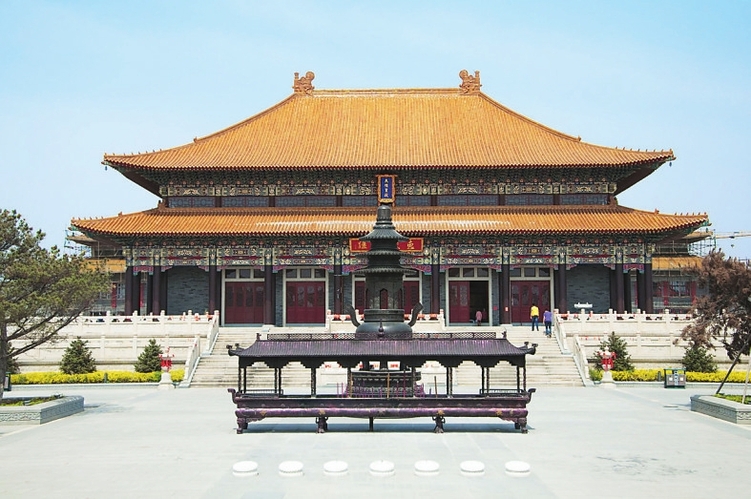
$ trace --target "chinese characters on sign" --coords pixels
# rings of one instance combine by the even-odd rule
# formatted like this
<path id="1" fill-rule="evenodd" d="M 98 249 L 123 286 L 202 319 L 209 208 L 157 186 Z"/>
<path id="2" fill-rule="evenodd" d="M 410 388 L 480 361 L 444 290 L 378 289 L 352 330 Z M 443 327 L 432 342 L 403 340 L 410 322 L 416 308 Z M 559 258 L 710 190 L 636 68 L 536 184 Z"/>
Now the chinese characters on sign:
<path id="1" fill-rule="evenodd" d="M 407 252 L 422 252 L 424 248 L 424 244 L 423 238 L 411 238 L 407 241 L 401 241 L 397 243 L 398 249 Z M 369 251 L 371 246 L 369 241 L 361 241 L 357 238 L 350 238 L 349 243 L 350 253 L 361 253 Z"/>
<path id="2" fill-rule="evenodd" d="M 379 203 L 393 203 L 395 199 L 394 190 L 395 175 L 378 175 L 378 199 Z"/>

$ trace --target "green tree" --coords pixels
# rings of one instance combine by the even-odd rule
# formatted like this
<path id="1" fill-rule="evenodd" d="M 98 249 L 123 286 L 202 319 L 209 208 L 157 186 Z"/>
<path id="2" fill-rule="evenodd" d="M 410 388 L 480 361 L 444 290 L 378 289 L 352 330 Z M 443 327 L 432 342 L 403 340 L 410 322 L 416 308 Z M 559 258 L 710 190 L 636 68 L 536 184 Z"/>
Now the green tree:
<path id="1" fill-rule="evenodd" d="M 693 323 L 685 327 L 682 333 L 682 338 L 688 340 L 689 344 L 709 349 L 714 349 L 714 342 L 719 341 L 733 361 L 725 380 L 743 355 L 748 355 L 751 342 L 751 266 L 734 258 L 726 258 L 722 251 L 712 251 L 704 258 L 699 266 L 688 271 L 697 278 L 697 285 L 707 291 L 706 295 L 699 297 L 695 303 L 696 317 Z M 718 389 L 718 394 L 724 384 L 724 380 Z"/>
<path id="2" fill-rule="evenodd" d="M 726 258 L 722 251 L 713 251 L 703 259 L 701 265 L 688 271 L 697 277 L 697 285 L 707 290 L 707 294 L 698 298 L 695 305 L 697 316 L 694 322 L 685 328 L 681 336 L 693 345 L 714 349 L 713 340 L 719 340 L 731 358 L 736 358 L 738 354 L 749 355 L 749 339 L 751 335 L 751 268 L 745 263 L 733 258 Z"/>
<path id="3" fill-rule="evenodd" d="M 604 351 L 606 347 L 611 352 L 616 354 L 613 366 L 613 371 L 631 371 L 635 369 L 631 362 L 631 358 L 628 352 L 626 341 L 619 337 L 615 332 L 611 332 L 611 334 L 604 340 L 600 342 L 600 347 L 599 351 Z M 602 369 L 602 363 L 600 355 L 595 354 L 591 361 L 596 365 L 596 369 Z"/>
<path id="4" fill-rule="evenodd" d="M 698 372 L 716 372 L 717 368 L 717 363 L 713 355 L 707 348 L 697 345 L 692 345 L 685 348 L 685 353 L 682 359 L 682 364 L 687 371 Z"/>
<path id="5" fill-rule="evenodd" d="M 33 230 L 16 211 L 0 210 L 0 379 L 7 373 L 12 359 L 58 337 L 58 332 L 89 308 L 100 293 L 108 289 L 108 276 L 88 264 L 82 256 L 65 255 L 56 247 L 47 249 L 40 246 L 45 234 Z M 0 398 L 4 395 L 0 383 Z M 15 348 L 9 348 L 12 340 Z"/>
<path id="6" fill-rule="evenodd" d="M 62 357 L 60 364 L 60 371 L 66 374 L 84 374 L 96 371 L 96 364 L 91 352 L 87 346 L 87 342 L 79 337 L 72 341 L 66 349 Z"/>
<path id="7" fill-rule="evenodd" d="M 135 372 L 146 373 L 161 371 L 161 361 L 160 356 L 163 352 L 161 346 L 157 343 L 155 339 L 150 339 L 148 344 L 145 347 L 143 351 L 139 356 L 136 363 L 134 365 Z"/>

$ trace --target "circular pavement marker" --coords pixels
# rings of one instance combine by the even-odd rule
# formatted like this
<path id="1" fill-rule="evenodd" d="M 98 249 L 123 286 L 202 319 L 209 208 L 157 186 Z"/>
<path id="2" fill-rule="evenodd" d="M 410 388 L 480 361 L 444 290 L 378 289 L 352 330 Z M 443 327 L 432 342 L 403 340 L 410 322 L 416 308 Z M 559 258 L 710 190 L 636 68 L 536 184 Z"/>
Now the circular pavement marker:
<path id="1" fill-rule="evenodd" d="M 479 461 L 463 461 L 460 465 L 460 470 L 462 475 L 469 476 L 483 476 L 485 472 L 485 468 L 484 463 Z"/>
<path id="2" fill-rule="evenodd" d="M 323 465 L 324 474 L 328 476 L 337 476 L 346 475 L 348 472 L 348 466 L 346 462 L 342 461 L 328 461 Z"/>
<path id="3" fill-rule="evenodd" d="M 279 464 L 278 470 L 280 476 L 303 476 L 303 463 L 296 461 L 286 461 Z"/>
<path id="4" fill-rule="evenodd" d="M 414 471 L 415 475 L 420 476 L 434 476 L 439 474 L 439 470 L 440 466 L 437 462 L 430 460 L 423 460 L 415 462 Z"/>
<path id="5" fill-rule="evenodd" d="M 239 477 L 250 476 L 254 476 L 258 474 L 258 464 L 253 461 L 241 461 L 234 464 L 232 470 L 234 475 Z"/>
<path id="6" fill-rule="evenodd" d="M 378 460 L 380 461 L 375 461 L 370 464 L 370 474 L 374 476 L 390 476 L 394 475 L 395 471 L 395 467 L 393 462 L 382 460 Z"/>
<path id="7" fill-rule="evenodd" d="M 505 470 L 507 474 L 511 476 L 522 477 L 529 475 L 531 469 L 529 464 L 525 462 L 521 461 L 510 461 L 505 464 Z"/>

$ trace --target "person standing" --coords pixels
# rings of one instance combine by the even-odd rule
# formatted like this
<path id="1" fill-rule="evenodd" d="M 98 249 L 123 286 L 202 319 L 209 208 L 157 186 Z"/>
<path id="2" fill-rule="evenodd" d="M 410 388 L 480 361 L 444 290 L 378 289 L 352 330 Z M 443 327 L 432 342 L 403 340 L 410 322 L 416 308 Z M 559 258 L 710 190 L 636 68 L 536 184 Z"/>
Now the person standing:
<path id="1" fill-rule="evenodd" d="M 535 330 L 539 331 L 539 310 L 535 303 L 533 303 L 530 310 L 530 315 L 532 322 L 532 331 L 536 331 Z"/>
<path id="2" fill-rule="evenodd" d="M 477 309 L 475 317 L 476 317 L 476 325 L 479 326 L 481 325 L 482 321 L 483 314 L 481 310 Z"/>
<path id="3" fill-rule="evenodd" d="M 543 320 L 545 328 L 545 335 L 550 338 L 552 334 L 552 323 L 553 315 L 551 310 L 545 310 L 543 314 Z"/>

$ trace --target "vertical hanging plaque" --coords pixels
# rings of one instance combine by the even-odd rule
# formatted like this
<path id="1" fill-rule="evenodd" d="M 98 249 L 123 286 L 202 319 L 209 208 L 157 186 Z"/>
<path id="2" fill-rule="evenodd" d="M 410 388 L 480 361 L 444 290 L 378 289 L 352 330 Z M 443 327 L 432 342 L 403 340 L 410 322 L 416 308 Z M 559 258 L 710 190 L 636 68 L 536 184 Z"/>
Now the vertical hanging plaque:
<path id="1" fill-rule="evenodd" d="M 378 199 L 379 203 L 394 203 L 395 194 L 394 185 L 395 179 L 395 175 L 378 175 Z"/>

